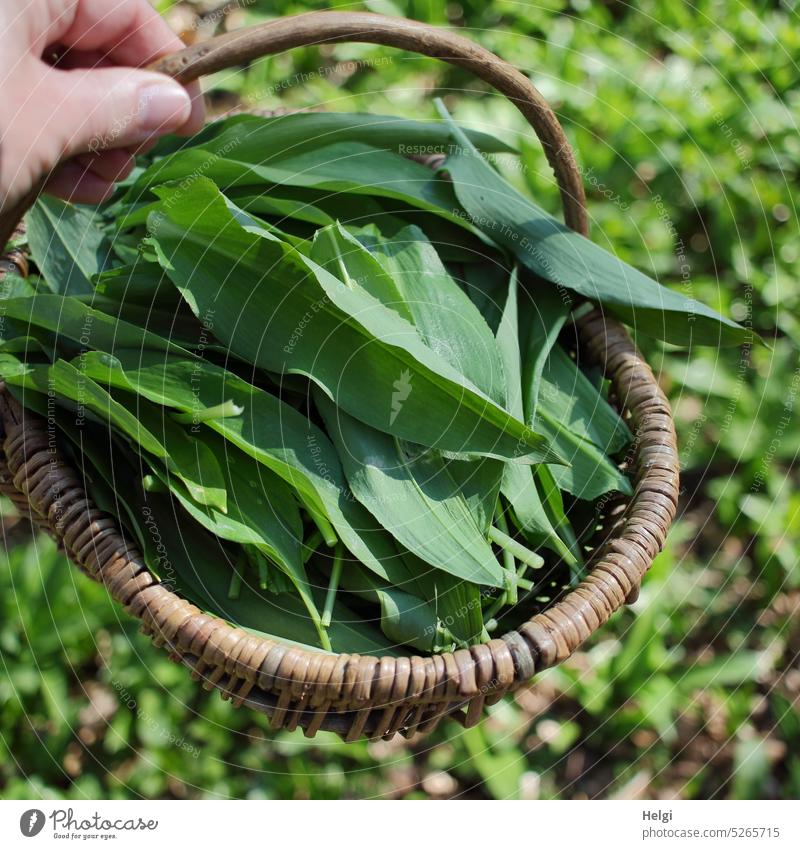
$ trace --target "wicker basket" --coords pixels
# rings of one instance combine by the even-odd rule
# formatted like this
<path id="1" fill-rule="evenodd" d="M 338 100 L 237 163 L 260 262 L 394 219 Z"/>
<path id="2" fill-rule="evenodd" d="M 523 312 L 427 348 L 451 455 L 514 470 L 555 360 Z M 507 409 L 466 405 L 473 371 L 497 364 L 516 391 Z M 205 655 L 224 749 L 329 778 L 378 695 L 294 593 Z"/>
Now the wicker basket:
<path id="1" fill-rule="evenodd" d="M 485 707 L 526 682 L 537 672 L 564 660 L 618 609 L 636 598 L 642 578 L 661 548 L 676 511 L 679 473 L 674 427 L 667 400 L 624 328 L 596 309 L 576 320 L 583 360 L 599 365 L 611 382 L 613 399 L 635 432 L 630 470 L 635 488 L 633 497 L 617 510 L 604 510 L 604 540 L 593 553 L 587 578 L 553 605 L 503 637 L 469 649 L 430 657 L 376 657 L 308 651 L 248 633 L 202 611 L 160 584 L 147 567 L 139 550 L 121 534 L 115 519 L 99 511 L 88 497 L 78 472 L 62 460 L 42 419 L 22 409 L 0 385 L 3 457 L 0 467 L 0 489 L 59 541 L 72 561 L 92 578 L 103 583 L 114 598 L 142 622 L 142 630 L 188 668 L 206 689 L 216 688 L 237 707 L 243 704 L 270 715 L 273 728 L 303 728 L 307 736 L 328 728 L 350 740 L 432 730 L 444 716 L 453 716 L 468 727 L 479 720 Z M 510 98 L 526 117 L 543 143 L 559 183 L 567 224 L 585 235 L 588 231 L 583 192 L 574 156 L 556 117 L 527 78 L 489 52 L 459 36 L 410 21 L 360 13 L 321 12 L 283 19 L 205 42 L 159 62 L 155 67 L 184 82 L 237 63 L 304 44 L 349 41 L 373 42 L 433 56 L 469 69 Z M 0 221 L 0 238 L 6 239 L 35 196 L 35 191 Z"/>

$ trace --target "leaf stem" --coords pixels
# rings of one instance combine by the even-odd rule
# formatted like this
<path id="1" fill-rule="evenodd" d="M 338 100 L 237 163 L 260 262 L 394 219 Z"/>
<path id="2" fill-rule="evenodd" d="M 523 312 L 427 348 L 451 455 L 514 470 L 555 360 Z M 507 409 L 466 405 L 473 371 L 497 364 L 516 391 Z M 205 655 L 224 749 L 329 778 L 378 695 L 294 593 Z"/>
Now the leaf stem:
<path id="1" fill-rule="evenodd" d="M 322 628 L 328 628 L 331 623 L 334 603 L 341 575 L 343 562 L 343 549 L 341 545 L 337 545 L 336 549 L 326 596 L 321 621 Z"/>
<path id="2" fill-rule="evenodd" d="M 234 568 L 231 578 L 228 591 L 228 599 L 235 600 L 239 598 L 242 580 L 241 575 L 238 568 Z"/>
<path id="3" fill-rule="evenodd" d="M 503 549 L 511 552 L 515 558 L 531 568 L 536 569 L 540 568 L 545 563 L 542 557 L 524 546 L 520 543 L 512 538 L 497 527 L 491 526 L 489 530 L 489 539 Z"/>
<path id="4" fill-rule="evenodd" d="M 509 604 L 516 604 L 518 600 L 517 581 L 517 572 L 514 554 L 508 547 L 502 547 L 502 554 L 505 577 L 506 602 Z M 496 514 L 496 520 L 501 532 L 508 538 L 508 525 L 502 509 Z M 524 563 L 520 568 L 524 571 Z"/>
<path id="5" fill-rule="evenodd" d="M 304 501 L 305 508 L 310 517 L 319 530 L 326 545 L 330 548 L 334 547 L 338 542 L 338 537 L 333 527 L 327 518 L 314 506 Z"/>
<path id="6" fill-rule="evenodd" d="M 263 556 L 259 556 L 258 561 L 259 585 L 262 590 L 267 590 L 268 586 L 268 564 L 266 558 Z"/>
<path id="7" fill-rule="evenodd" d="M 319 530 L 314 530 L 308 538 L 307 540 L 302 543 L 303 553 L 303 561 L 305 565 L 316 550 L 323 541 L 323 537 Z"/>

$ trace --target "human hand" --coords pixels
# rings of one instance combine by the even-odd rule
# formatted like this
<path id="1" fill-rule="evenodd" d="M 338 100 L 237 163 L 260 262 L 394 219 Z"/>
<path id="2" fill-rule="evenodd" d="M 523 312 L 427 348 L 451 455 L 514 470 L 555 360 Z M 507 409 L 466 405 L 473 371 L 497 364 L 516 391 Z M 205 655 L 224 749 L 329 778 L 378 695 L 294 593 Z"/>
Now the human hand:
<path id="1" fill-rule="evenodd" d="M 0 0 L 0 209 L 9 209 L 44 175 L 51 172 L 45 191 L 74 202 L 97 203 L 109 196 L 115 182 L 127 176 L 133 167 L 133 153 L 164 133 L 192 134 L 202 126 L 204 114 L 201 95 L 197 83 L 184 87 L 165 76 L 140 68 L 163 55 L 181 49 L 184 45 L 146 0 Z"/>

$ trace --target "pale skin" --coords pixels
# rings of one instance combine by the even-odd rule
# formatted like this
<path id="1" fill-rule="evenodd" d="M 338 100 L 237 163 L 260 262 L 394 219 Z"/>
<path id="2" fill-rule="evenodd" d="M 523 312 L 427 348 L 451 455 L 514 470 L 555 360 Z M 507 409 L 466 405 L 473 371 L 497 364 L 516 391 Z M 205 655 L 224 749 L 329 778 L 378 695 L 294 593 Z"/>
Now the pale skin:
<path id="1" fill-rule="evenodd" d="M 182 48 L 183 44 L 146 0 L 0 0 L 0 209 L 7 209 L 26 194 L 42 175 L 50 174 L 46 192 L 79 203 L 98 203 L 110 195 L 116 182 L 129 174 L 134 164 L 133 155 L 166 133 L 192 134 L 201 127 L 205 116 L 198 84 L 184 87 L 165 76 L 142 69 L 155 59 Z"/>

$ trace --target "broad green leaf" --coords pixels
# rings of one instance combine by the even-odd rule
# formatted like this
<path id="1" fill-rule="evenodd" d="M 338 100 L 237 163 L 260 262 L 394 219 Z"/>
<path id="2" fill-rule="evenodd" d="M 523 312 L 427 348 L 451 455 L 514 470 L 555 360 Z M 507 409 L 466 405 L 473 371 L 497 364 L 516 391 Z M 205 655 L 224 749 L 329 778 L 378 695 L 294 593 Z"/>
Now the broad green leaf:
<path id="1" fill-rule="evenodd" d="M 258 634 L 317 650 L 321 648 L 318 631 L 301 599 L 289 594 L 274 595 L 259 589 L 255 580 L 243 580 L 237 597 L 231 599 L 229 591 L 233 570 L 242 568 L 241 560 L 218 538 L 195 524 L 187 533 L 186 521 L 168 496 L 155 493 L 145 493 L 136 484 L 136 470 L 116 451 L 110 454 L 107 435 L 97 429 L 85 440 L 79 430 L 73 427 L 66 431 L 78 446 L 80 455 L 87 459 L 117 497 L 117 513 L 121 509 L 136 528 L 136 538 L 143 544 L 147 564 L 169 588 L 199 605 L 202 609 Z M 395 648 L 378 630 L 363 622 L 342 603 L 334 607 L 334 618 L 327 632 L 334 651 L 367 654 L 392 654 Z M 319 606 L 320 598 L 316 595 L 313 602 Z"/>
<path id="2" fill-rule="evenodd" d="M 412 326 L 373 298 L 348 286 L 271 234 L 242 226 L 214 185 L 201 178 L 193 183 L 191 201 L 184 195 L 181 205 L 168 203 L 152 220 L 153 233 L 163 252 L 162 263 L 198 318 L 213 316 L 213 333 L 239 355 L 275 373 L 293 372 L 307 375 L 344 409 L 367 423 L 414 442 L 450 451 L 531 461 L 558 462 L 542 438 L 481 393 L 426 346 Z"/>
<path id="3" fill-rule="evenodd" d="M 386 565 L 398 561 L 399 556 L 391 538 L 353 497 L 348 488 L 336 452 L 324 432 L 291 406 L 265 391 L 254 387 L 232 373 L 199 358 L 172 357 L 158 352 L 117 349 L 115 357 L 99 353 L 86 353 L 80 360 L 84 373 L 102 384 L 136 392 L 151 401 L 192 415 L 197 423 L 216 431 L 246 454 L 263 464 L 296 489 L 305 504 L 316 507 L 330 520 L 341 540 L 354 556 L 378 574 L 385 574 Z M 244 411 L 240 416 L 207 419 L 208 413 L 230 401 Z"/>
<path id="4" fill-rule="evenodd" d="M 441 570 L 433 568 L 410 552 L 403 552 L 403 562 L 413 578 L 409 586 L 411 592 L 418 597 L 435 601 L 435 608 L 440 625 L 457 641 L 462 644 L 472 645 L 482 641 L 484 634 L 482 610 L 483 589 L 475 583 L 468 582 Z"/>
<path id="5" fill-rule="evenodd" d="M 439 121 L 416 121 L 393 116 L 339 112 L 303 112 L 272 117 L 236 116 L 212 123 L 189 140 L 181 140 L 179 149 L 169 151 L 166 142 L 159 147 L 165 153 L 149 169 L 148 176 L 152 181 L 163 182 L 174 177 L 162 177 L 163 171 L 174 173 L 175 164 L 190 150 L 201 150 L 221 160 L 234 160 L 258 165 L 347 142 L 358 142 L 405 156 L 417 155 L 422 151 L 429 153 L 435 148 L 444 154 L 452 143 L 447 127 Z M 513 149 L 492 135 L 469 130 L 468 135 L 479 148 L 487 152 L 509 152 Z"/>
<path id="6" fill-rule="evenodd" d="M 418 227 L 404 227 L 391 240 L 383 239 L 375 227 L 359 232 L 358 240 L 338 226 L 317 232 L 311 257 L 351 285 L 360 286 L 413 324 L 428 347 L 497 403 L 505 406 L 505 380 L 497 346 L 489 328 L 471 301 L 446 271 L 436 251 Z M 486 533 L 493 517 L 504 464 L 489 457 L 472 462 L 453 460 L 449 468 L 451 476 L 458 485 L 480 528 Z"/>
<path id="7" fill-rule="evenodd" d="M 92 413 L 102 423 L 110 424 L 149 454 L 160 460 L 185 483 L 193 498 L 201 503 L 213 505 L 224 511 L 226 507 L 225 491 L 222 485 L 222 474 L 212 453 L 201 443 L 193 442 L 178 424 L 159 416 L 157 410 L 142 403 L 134 414 L 84 372 L 64 360 L 57 360 L 52 366 L 25 364 L 6 354 L 0 356 L 0 371 L 7 382 L 53 396 L 59 404 L 68 401 L 70 408 L 75 409 L 79 420 Z"/>
<path id="8" fill-rule="evenodd" d="M 512 507 L 517 524 L 532 543 L 544 545 L 569 560 L 573 558 L 553 525 L 541 500 L 535 482 L 534 469 L 507 462 L 503 469 L 501 492 Z M 520 345 L 520 323 L 517 273 L 515 269 L 508 280 L 506 300 L 497 332 L 497 344 L 502 359 L 507 388 L 508 410 L 518 417 L 523 417 L 522 367 Z M 531 344 L 527 353 L 529 359 L 537 357 L 537 349 Z M 529 322 L 535 324 L 535 318 Z"/>
<path id="9" fill-rule="evenodd" d="M 560 488 L 584 500 L 594 500 L 609 491 L 615 490 L 627 494 L 633 494 L 629 480 L 603 452 L 593 443 L 575 433 L 568 424 L 563 421 L 557 408 L 550 398 L 543 398 L 540 392 L 540 401 L 533 423 L 534 427 L 548 434 L 562 455 L 568 458 L 569 466 L 550 465 L 550 470 Z"/>
<path id="10" fill-rule="evenodd" d="M 631 434 L 622 419 L 600 394 L 583 372 L 562 348 L 557 345 L 551 350 L 542 375 L 542 382 L 537 409 L 542 411 L 548 410 L 555 415 L 575 433 L 592 442 L 609 455 L 615 455 L 631 441 Z"/>
<path id="11" fill-rule="evenodd" d="M 336 222 L 332 225 L 318 230 L 314 237 L 309 254 L 310 258 L 320 266 L 351 288 L 360 288 L 411 323 L 415 323 L 411 306 L 407 302 L 390 272 L 384 269 L 380 262 L 352 235 L 344 229 L 340 223 Z"/>
<path id="12" fill-rule="evenodd" d="M 353 494 L 401 544 L 426 562 L 437 568 L 470 582 L 498 587 L 503 585 L 503 573 L 490 546 L 449 474 L 446 461 L 437 452 L 420 452 L 415 446 L 403 445 L 393 437 L 374 429 L 337 409 L 318 389 L 313 395 L 337 449 Z"/>
<path id="13" fill-rule="evenodd" d="M 32 298 L 12 298 L 4 302 L 6 315 L 22 324 L 40 328 L 54 333 L 59 341 L 63 338 L 70 341 L 76 347 L 112 352 L 116 347 L 129 348 L 149 348 L 161 351 L 169 351 L 178 355 L 191 356 L 184 348 L 156 334 L 131 323 L 115 318 L 72 297 L 38 294 Z"/>
<path id="14" fill-rule="evenodd" d="M 526 285 L 522 290 L 524 294 L 519 312 L 518 336 L 521 359 L 521 369 L 520 374 L 524 420 L 531 421 L 537 405 L 543 371 L 551 351 L 556 345 L 559 334 L 565 325 L 572 305 L 570 301 L 562 297 L 560 293 L 544 281 L 534 280 Z"/>
<path id="15" fill-rule="evenodd" d="M 326 111 L 322 112 L 297 112 L 267 117 L 248 115 L 237 115 L 212 122 L 189 140 L 180 139 L 180 147 L 202 144 L 223 157 L 228 143 L 235 143 L 236 151 L 255 158 L 327 144 L 333 141 L 358 140 L 408 156 L 425 155 L 435 152 L 445 153 L 451 141 L 445 127 L 437 120 L 415 120 L 392 115 Z M 514 148 L 493 135 L 470 129 L 464 130 L 476 146 L 487 153 L 513 152 Z"/>
<path id="16" fill-rule="evenodd" d="M 223 159 L 202 148 L 190 148 L 170 159 L 157 162 L 142 175 L 130 192 L 129 198 L 136 201 L 164 184 L 179 183 L 194 175 L 201 174 L 222 189 L 236 188 L 240 189 L 260 187 L 270 184 L 394 199 L 428 210 L 471 230 L 475 230 L 469 222 L 457 215 L 457 203 L 451 186 L 427 167 L 398 155 L 360 142 L 351 141 L 338 143 L 257 164 L 236 159 L 234 155 Z M 195 192 L 195 180 L 189 188 L 177 188 L 187 197 Z"/>
<path id="17" fill-rule="evenodd" d="M 224 514 L 213 508 L 197 506 L 180 485 L 156 467 L 154 469 L 188 513 L 200 524 L 219 538 L 254 546 L 273 561 L 288 576 L 301 599 L 324 644 L 325 638 L 320 625 L 321 616 L 313 597 L 304 565 L 301 547 L 303 530 L 300 516 L 289 489 L 278 477 L 234 448 L 225 451 L 224 440 L 208 432 L 206 446 L 224 459 L 225 479 L 228 498 L 228 512 Z"/>
<path id="18" fill-rule="evenodd" d="M 398 232 L 390 239 L 381 238 L 374 231 L 359 236 L 394 280 L 399 293 L 411 314 L 411 320 L 428 346 L 489 397 L 503 406 L 506 400 L 506 383 L 499 351 L 492 332 L 474 304 L 447 272 L 435 248 L 419 228 L 411 225 Z"/>
<path id="19" fill-rule="evenodd" d="M 399 645 L 408 645 L 427 653 L 432 653 L 438 630 L 438 621 L 435 605 L 430 601 L 425 601 L 380 579 L 372 573 L 359 568 L 357 564 L 349 563 L 344 566 L 341 578 L 341 587 L 361 598 L 379 603 L 381 613 L 381 628 L 387 637 Z"/>
<path id="20" fill-rule="evenodd" d="M 10 298 L 23 297 L 31 297 L 35 295 L 37 291 L 35 283 L 35 278 L 25 277 L 13 272 L 0 270 L 0 303 Z"/>
<path id="21" fill-rule="evenodd" d="M 45 195 L 38 199 L 26 217 L 28 241 L 32 257 L 52 291 L 58 294 L 71 294 L 92 293 L 91 278 L 108 264 L 110 242 L 98 226 L 96 214 L 84 207 L 80 207 L 52 197 Z"/>
<path id="22" fill-rule="evenodd" d="M 664 287 L 593 242 L 565 226 L 516 190 L 492 168 L 441 107 L 456 143 L 444 164 L 451 175 L 456 196 L 469 217 L 496 241 L 508 249 L 526 267 L 557 286 L 564 287 L 612 309 L 624 321 L 644 333 L 678 344 L 740 344 L 751 341 L 752 332 L 719 314 L 703 304 Z"/>
<path id="23" fill-rule="evenodd" d="M 448 473 L 460 494 L 464 499 L 477 525 L 485 535 L 488 531 L 496 511 L 504 467 L 511 465 L 526 469 L 531 467 L 513 463 L 505 463 L 490 457 L 473 460 L 464 460 L 452 456 L 442 455 L 446 458 Z"/>
<path id="24" fill-rule="evenodd" d="M 159 264 L 139 258 L 132 264 L 108 270 L 98 275 L 94 280 L 96 294 L 120 303 L 135 304 L 149 307 L 158 304 L 176 305 L 179 301 L 174 288 Z"/>

